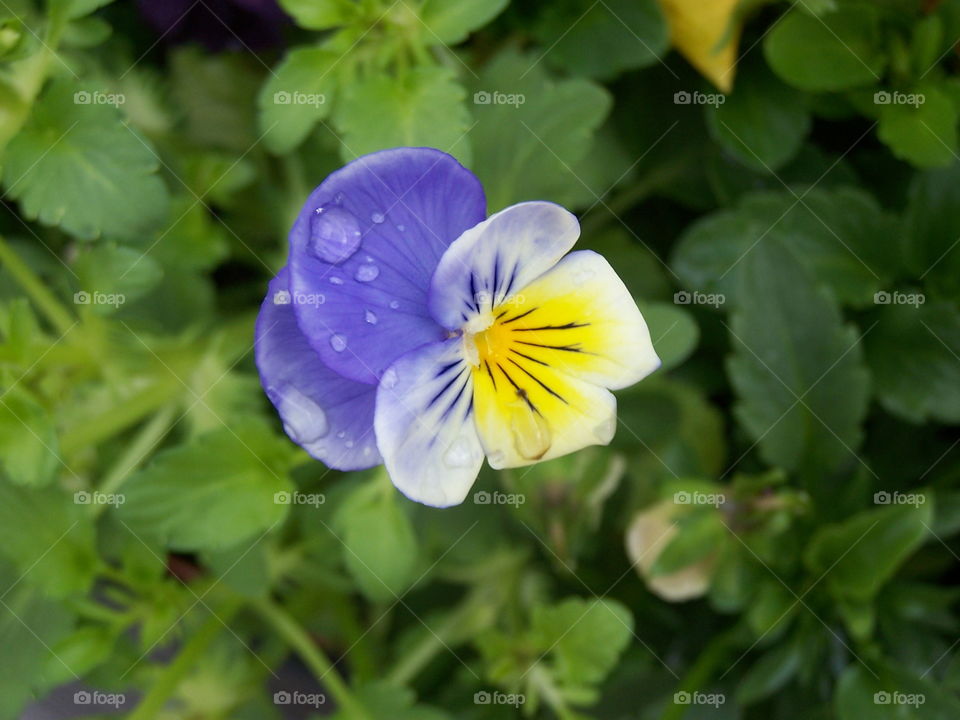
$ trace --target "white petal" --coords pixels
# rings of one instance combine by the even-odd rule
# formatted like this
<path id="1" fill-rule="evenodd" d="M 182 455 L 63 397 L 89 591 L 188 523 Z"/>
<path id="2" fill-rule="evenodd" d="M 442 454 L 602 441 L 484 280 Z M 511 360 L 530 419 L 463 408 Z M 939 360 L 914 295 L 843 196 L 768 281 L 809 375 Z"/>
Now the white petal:
<path id="1" fill-rule="evenodd" d="M 378 387 L 374 424 L 377 442 L 393 484 L 410 499 L 439 508 L 461 504 L 476 479 L 484 457 L 474 422 L 472 378 L 469 365 L 463 360 L 462 339 L 456 338 L 426 345 L 402 356 L 386 371 Z"/>
<path id="2" fill-rule="evenodd" d="M 560 206 L 547 202 L 525 202 L 506 208 L 466 231 L 445 251 L 433 275 L 428 303 L 431 314 L 440 324 L 449 329 L 459 329 L 472 318 L 489 311 L 555 265 L 575 244 L 580 231 L 576 217 Z"/>

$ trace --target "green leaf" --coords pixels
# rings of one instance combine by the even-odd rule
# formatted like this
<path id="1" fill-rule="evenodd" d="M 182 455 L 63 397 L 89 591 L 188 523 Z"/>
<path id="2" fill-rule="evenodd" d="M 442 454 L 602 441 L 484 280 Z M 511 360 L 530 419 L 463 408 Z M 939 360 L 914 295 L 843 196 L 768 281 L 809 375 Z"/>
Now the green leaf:
<path id="1" fill-rule="evenodd" d="M 932 522 L 934 507 L 932 496 L 928 492 L 925 502 L 916 506 L 903 504 L 884 506 L 862 512 L 840 523 L 822 526 L 816 533 L 805 550 L 804 559 L 807 566 L 815 574 L 825 574 L 824 581 L 835 597 L 857 601 L 870 599 L 895 574 L 897 570 L 922 544 Z"/>
<path id="2" fill-rule="evenodd" d="M 739 68 L 734 93 L 726 97 L 726 101 L 714 109 L 706 105 L 705 114 L 709 130 L 716 141 L 745 165 L 762 173 L 770 173 L 780 168 L 798 152 L 810 129 L 811 119 L 801 94 L 783 84 L 761 62 Z"/>
<path id="3" fill-rule="evenodd" d="M 356 488 L 342 503 L 334 519 L 343 543 L 343 560 L 361 591 L 373 601 L 384 602 L 395 600 L 415 578 L 414 573 L 418 559 L 418 545 L 411 521 L 400 504 L 398 496 L 391 485 L 385 484 L 381 475 L 377 475 L 369 482 Z"/>
<path id="4" fill-rule="evenodd" d="M 276 435 L 259 420 L 231 418 L 231 426 L 208 432 L 185 444 L 158 453 L 150 465 L 130 478 L 124 486 L 125 502 L 117 508 L 119 516 L 134 532 L 159 541 L 174 550 L 186 551 L 223 549 L 258 536 L 279 523 L 289 507 L 275 496 L 292 488 L 287 476 L 291 453 L 289 441 Z"/>
<path id="5" fill-rule="evenodd" d="M 656 0 L 606 0 L 588 7 L 578 2 L 551 2 L 534 32 L 545 49 L 544 60 L 557 65 L 577 75 L 601 79 L 609 79 L 624 71 L 649 66 L 658 61 L 668 48 L 668 27 L 662 11 Z"/>
<path id="6" fill-rule="evenodd" d="M 880 106 L 878 136 L 888 146 L 895 156 L 920 167 L 930 167 L 947 166 L 954 162 L 958 145 L 957 127 L 958 115 L 955 105 L 947 95 L 931 87 L 916 95 L 924 100 L 922 104 L 889 103 Z"/>
<path id="7" fill-rule="evenodd" d="M 259 123 L 265 144 L 274 153 L 283 154 L 292 150 L 304 140 L 316 123 L 326 118 L 330 111 L 332 97 L 337 87 L 337 76 L 333 73 L 342 56 L 319 47 L 299 47 L 290 51 L 263 87 L 258 97 Z"/>
<path id="8" fill-rule="evenodd" d="M 0 394 L 0 466 L 12 482 L 24 485 L 44 485 L 51 481 L 60 465 L 58 439 L 54 425 L 49 413 L 24 390 L 17 388 L 10 388 Z"/>
<path id="9" fill-rule="evenodd" d="M 49 89 L 35 106 L 27 125 L 8 145 L 3 168 L 3 183 L 7 193 L 19 201 L 24 216 L 64 230 L 81 238 L 93 238 L 103 235 L 139 240 L 165 217 L 168 200 L 166 187 L 156 173 L 160 163 L 149 143 L 124 124 L 118 109 L 108 104 L 74 102 L 74 91 L 84 92 L 65 82 L 58 82 Z M 80 98 L 94 97 L 88 93 Z"/>
<path id="10" fill-rule="evenodd" d="M 960 203 L 960 162 L 956 162 L 948 168 L 925 171 L 916 175 L 910 185 L 904 227 L 906 263 L 915 277 L 921 278 L 933 289 L 960 298 L 960 213 L 955 212 Z"/>
<path id="11" fill-rule="evenodd" d="M 452 45 L 462 42 L 473 31 L 484 26 L 499 14 L 508 4 L 510 0 L 426 0 L 420 10 L 420 18 L 429 30 L 422 39 L 429 45 L 438 43 Z"/>
<path id="12" fill-rule="evenodd" d="M 764 53 L 772 69 L 786 82 L 803 90 L 820 91 L 831 91 L 871 85 L 879 81 L 886 60 L 880 23 L 880 11 L 875 7 L 861 3 L 847 3 L 834 12 L 819 17 L 797 10 L 790 10 L 783 19 L 777 22 L 764 40 Z"/>
<path id="13" fill-rule="evenodd" d="M 407 688 L 380 681 L 360 686 L 356 693 L 356 699 L 366 713 L 362 717 L 348 708 L 342 708 L 332 715 L 333 720 L 367 720 L 367 718 L 389 718 L 393 720 L 449 720 L 450 716 L 443 711 L 423 705 L 416 704 L 416 697 L 413 691 Z"/>
<path id="14" fill-rule="evenodd" d="M 477 123 L 471 133 L 475 159 L 473 169 L 484 184 L 490 212 L 520 201 L 546 198 L 567 205 L 591 202 L 609 187 L 587 188 L 572 168 L 590 152 L 595 132 L 611 108 L 611 96 L 599 85 L 580 79 L 554 81 L 534 57 L 507 51 L 500 54 L 486 66 L 475 85 L 474 112 Z"/>
<path id="15" fill-rule="evenodd" d="M 291 16 L 300 27 L 310 30 L 321 30 L 339 26 L 349 23 L 357 14 L 356 4 L 350 0 L 279 0 L 280 6 Z"/>
<path id="16" fill-rule="evenodd" d="M 662 362 L 661 371 L 681 365 L 695 350 L 700 336 L 699 327 L 690 313 L 683 309 L 667 303 L 641 303 L 643 316 L 648 326 L 655 349 Z"/>
<path id="17" fill-rule="evenodd" d="M 718 550 L 726 536 L 726 529 L 721 521 L 720 515 L 712 508 L 697 508 L 687 513 L 673 516 L 676 523 L 676 533 L 657 556 L 649 571 L 651 577 L 666 575 L 679 571 L 703 559 Z"/>
<path id="18" fill-rule="evenodd" d="M 533 610 L 532 633 L 538 647 L 548 651 L 553 660 L 556 674 L 563 682 L 571 685 L 594 684 L 601 682 L 612 669 L 633 635 L 633 619 L 628 609 L 618 602 L 610 599 L 588 600 L 577 598 L 570 598 L 552 606 L 538 606 Z"/>
<path id="19" fill-rule="evenodd" d="M 935 420 L 947 423 L 960 423 L 960 313 L 954 303 L 938 302 L 916 306 L 905 304 L 887 305 L 878 313 L 876 326 L 865 340 L 867 359 L 874 374 L 875 391 L 884 407 L 894 414 L 912 422 Z M 919 299 L 920 295 L 909 293 L 902 297 L 911 295 Z"/>
<path id="20" fill-rule="evenodd" d="M 114 311 L 119 307 L 144 295 L 159 283 L 163 274 L 160 264 L 150 256 L 130 248 L 113 244 L 100 244 L 79 255 L 76 266 L 80 292 L 75 296 L 87 301 L 95 311 L 104 314 Z M 97 302 L 97 298 L 103 296 L 114 296 L 116 303 Z"/>
<path id="21" fill-rule="evenodd" d="M 888 662 L 869 662 L 865 668 L 860 662 L 851 662 L 840 677 L 834 697 L 834 704 L 837 720 L 913 720 L 952 720 L 960 715 L 960 701 L 948 691 L 925 677 L 895 666 Z"/>
<path id="22" fill-rule="evenodd" d="M 759 244 L 745 257 L 739 291 L 740 305 L 732 317 L 730 329 L 734 352 L 726 365 L 738 399 L 734 413 L 750 437 L 758 443 L 760 453 L 766 462 L 817 479 L 843 465 L 855 463 L 855 453 L 862 437 L 861 425 L 868 406 L 868 378 L 855 328 L 845 325 L 835 301 L 814 282 L 812 275 L 784 248 L 774 244 Z"/>
<path id="23" fill-rule="evenodd" d="M 343 135 L 341 154 L 347 161 L 374 151 L 401 146 L 431 146 L 452 154 L 468 165 L 471 155 L 469 138 L 470 118 L 464 103 L 466 92 L 456 81 L 452 70 L 440 67 L 421 67 L 409 71 L 396 78 L 381 74 L 372 75 L 344 87 L 335 111 L 336 125 Z"/>
<path id="24" fill-rule="evenodd" d="M 744 705 L 750 705 L 766 698 L 786 685 L 797 674 L 803 659 L 801 645 L 794 639 L 770 649 L 754 662 L 743 676 L 737 689 L 737 701 Z"/>
<path id="25" fill-rule="evenodd" d="M 69 495 L 55 488 L 39 489 L 14 486 L 0 478 L 0 555 L 4 555 L 16 568 L 20 582 L 26 585 L 40 587 L 49 595 L 57 597 L 86 593 L 92 582 L 97 560 L 94 547 L 93 529 L 82 497 Z"/>

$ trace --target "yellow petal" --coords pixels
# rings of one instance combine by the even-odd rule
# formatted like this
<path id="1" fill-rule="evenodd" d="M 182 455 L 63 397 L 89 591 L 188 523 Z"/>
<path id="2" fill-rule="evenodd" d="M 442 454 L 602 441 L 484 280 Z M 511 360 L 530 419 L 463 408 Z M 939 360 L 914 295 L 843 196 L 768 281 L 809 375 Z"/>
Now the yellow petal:
<path id="1" fill-rule="evenodd" d="M 659 0 L 670 27 L 672 44 L 681 54 L 722 92 L 729 93 L 733 84 L 742 22 L 735 16 L 740 0 Z"/>

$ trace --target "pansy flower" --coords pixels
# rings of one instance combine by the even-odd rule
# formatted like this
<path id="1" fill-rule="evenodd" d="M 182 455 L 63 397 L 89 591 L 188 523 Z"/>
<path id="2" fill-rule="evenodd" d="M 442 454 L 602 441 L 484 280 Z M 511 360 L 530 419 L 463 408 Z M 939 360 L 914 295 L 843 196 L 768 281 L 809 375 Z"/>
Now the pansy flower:
<path id="1" fill-rule="evenodd" d="M 338 470 L 359 470 L 383 463 L 396 487 L 413 500 L 442 508 L 463 502 L 485 459 L 493 469 L 518 467 L 559 456 L 590 445 L 610 443 L 616 429 L 616 400 L 610 391 L 636 383 L 660 365 L 643 318 L 625 286 L 603 257 L 589 250 L 570 252 L 580 233 L 576 217 L 550 202 L 523 202 L 487 217 L 484 190 L 476 177 L 447 154 L 428 148 L 400 148 L 369 154 L 332 173 L 310 196 L 292 227 L 288 263 L 271 283 L 257 321 L 255 355 L 262 382 L 290 437 L 315 458 Z"/>

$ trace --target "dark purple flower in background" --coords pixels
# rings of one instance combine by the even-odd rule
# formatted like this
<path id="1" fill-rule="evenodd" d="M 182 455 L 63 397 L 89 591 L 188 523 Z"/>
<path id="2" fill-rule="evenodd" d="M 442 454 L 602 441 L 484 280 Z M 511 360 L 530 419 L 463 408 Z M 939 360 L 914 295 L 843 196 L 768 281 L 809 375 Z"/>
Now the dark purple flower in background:
<path id="1" fill-rule="evenodd" d="M 283 27 L 290 21 L 275 0 L 137 0 L 142 15 L 167 43 L 173 44 L 191 41 L 200 42 L 212 51 L 247 48 L 257 50 L 281 44 Z"/>

